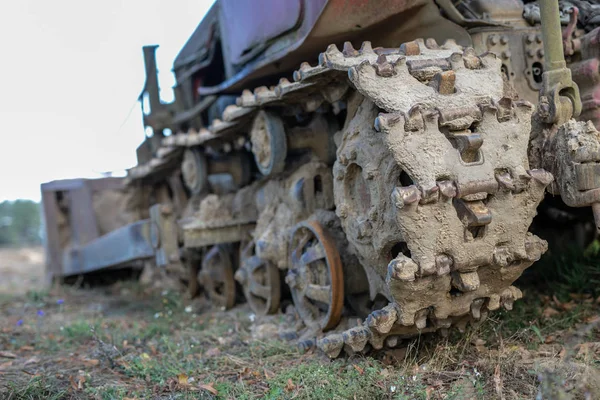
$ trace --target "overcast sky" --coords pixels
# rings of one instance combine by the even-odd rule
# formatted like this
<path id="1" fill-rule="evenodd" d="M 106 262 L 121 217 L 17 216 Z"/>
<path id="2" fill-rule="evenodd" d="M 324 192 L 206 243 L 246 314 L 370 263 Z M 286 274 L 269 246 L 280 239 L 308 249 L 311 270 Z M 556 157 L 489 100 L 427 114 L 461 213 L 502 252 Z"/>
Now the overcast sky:
<path id="1" fill-rule="evenodd" d="M 80 177 L 98 177 L 100 172 L 124 170 L 136 164 L 135 149 L 143 139 L 142 116 L 136 100 L 144 83 L 142 45 L 160 44 L 157 52 L 161 95 L 164 100 L 171 100 L 174 81 L 171 69 L 174 58 L 212 4 L 214 0 L 87 0 L 1 0 L 0 5 L 0 41 L 2 49 L 0 66 L 0 201 L 21 198 L 40 200 L 40 183 L 57 179 Z"/>

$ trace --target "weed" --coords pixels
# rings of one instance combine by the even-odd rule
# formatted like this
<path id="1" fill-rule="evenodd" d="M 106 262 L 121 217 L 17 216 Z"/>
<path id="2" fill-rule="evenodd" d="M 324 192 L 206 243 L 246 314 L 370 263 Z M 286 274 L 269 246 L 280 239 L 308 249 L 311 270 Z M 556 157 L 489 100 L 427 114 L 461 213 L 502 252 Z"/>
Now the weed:
<path id="1" fill-rule="evenodd" d="M 62 330 L 64 335 L 69 341 L 74 342 L 84 342 L 92 339 L 92 335 L 91 330 L 95 324 L 90 324 L 90 322 L 82 320 L 80 320 L 66 326 Z"/>

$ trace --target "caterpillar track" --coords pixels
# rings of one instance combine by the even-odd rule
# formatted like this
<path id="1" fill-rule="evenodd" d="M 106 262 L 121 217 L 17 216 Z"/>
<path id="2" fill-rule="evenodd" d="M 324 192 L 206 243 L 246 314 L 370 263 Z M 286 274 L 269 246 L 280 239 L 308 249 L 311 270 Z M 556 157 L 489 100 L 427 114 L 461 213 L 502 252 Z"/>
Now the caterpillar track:
<path id="1" fill-rule="evenodd" d="M 293 76 L 294 83 L 282 78 L 277 86 L 247 90 L 205 129 L 165 137 L 155 159 L 128 171 L 130 184 L 173 174 L 192 149 L 200 160 L 200 170 L 181 165 L 184 181 L 190 189 L 210 170 L 206 160 L 211 152 L 235 157 L 251 148 L 261 176 L 254 180 L 245 176 L 234 180 L 245 188 L 235 194 L 200 195 L 207 187 L 195 191 L 202 206 L 228 197 L 230 204 L 256 196 L 254 204 L 225 213 L 217 212 L 210 223 L 182 224 L 186 248 L 201 247 L 185 234 L 248 224 L 252 239 L 240 246 L 236 277 L 257 314 L 276 312 L 281 294 L 277 275 L 284 274 L 299 315 L 316 336 L 300 342 L 304 346 L 315 345 L 332 358 L 344 351 L 350 353 L 395 346 L 404 338 L 435 330 L 444 334 L 453 326 L 462 331 L 469 323 L 476 324 L 501 306 L 509 310 L 522 293 L 511 284 L 548 249 L 545 242 L 527 231 L 553 175 L 541 169 L 529 169 L 527 154 L 533 106 L 526 102 L 516 102 L 505 96 L 500 60 L 491 52 L 477 56 L 472 48 L 463 49 L 451 40 L 439 46 L 434 40 L 415 40 L 394 49 L 374 48 L 366 41 L 358 51 L 347 42 L 341 52 L 334 44 L 319 56 L 319 65 L 302 64 Z M 358 308 L 369 309 L 361 324 L 342 331 L 335 326 L 349 315 L 359 315 Z M 302 135 L 317 135 L 320 143 L 293 159 L 286 152 L 302 147 Z M 298 127 L 283 126 L 284 117 L 301 113 L 309 123 Z M 222 255 L 224 247 L 214 247 L 208 254 L 214 270 L 215 253 Z M 343 299 L 364 294 L 361 308 Z M 302 132 L 286 136 L 272 134 L 288 128 Z M 385 306 L 373 309 L 374 299 L 384 299 Z M 226 302 L 219 293 L 220 300 L 230 305 L 234 301 L 229 292 Z M 190 209 L 180 214 L 191 216 L 199 211 Z M 238 250 L 231 250 L 231 258 L 238 260 Z M 206 285 L 208 271 L 202 272 L 202 283 Z"/>

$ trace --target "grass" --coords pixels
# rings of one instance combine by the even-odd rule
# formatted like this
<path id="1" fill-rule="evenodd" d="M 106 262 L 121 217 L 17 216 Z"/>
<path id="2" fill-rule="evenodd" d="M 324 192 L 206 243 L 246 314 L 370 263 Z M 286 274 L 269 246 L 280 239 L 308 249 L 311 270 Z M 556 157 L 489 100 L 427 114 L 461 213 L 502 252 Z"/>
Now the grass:
<path id="1" fill-rule="evenodd" d="M 600 332 L 597 325 L 599 310 L 594 284 L 596 263 L 592 252 L 573 259 L 532 267 L 532 276 L 521 283 L 525 296 L 512 310 L 493 313 L 485 323 L 462 334 L 453 331 L 448 338 L 429 335 L 406 341 L 397 349 L 331 360 L 319 353 L 299 353 L 294 344 L 278 339 L 277 327 L 293 325 L 291 316 L 280 315 L 251 322 L 247 305 L 225 312 L 202 312 L 206 305 L 200 301 L 192 302 L 173 292 L 157 292 L 132 283 L 118 284 L 106 289 L 83 290 L 61 287 L 0 300 L 0 350 L 16 358 L 0 357 L 0 398 L 21 399 L 210 399 L 214 398 L 231 399 L 434 399 L 545 398 L 600 398 L 598 366 L 600 362 Z M 569 270 L 570 274 L 560 275 L 549 268 Z M 537 284 L 543 274 L 545 288 L 541 291 Z M 549 288 L 558 288 L 556 297 L 549 296 Z M 44 310 L 43 317 L 36 314 L 37 310 Z"/>
<path id="2" fill-rule="evenodd" d="M 561 301 L 568 301 L 573 294 L 589 294 L 596 299 L 600 294 L 600 243 L 597 239 L 589 245 L 584 251 L 576 247 L 568 247 L 561 251 L 549 252 L 544 255 L 540 261 L 527 271 L 528 278 L 538 280 L 548 289 L 548 293 L 554 293 Z"/>

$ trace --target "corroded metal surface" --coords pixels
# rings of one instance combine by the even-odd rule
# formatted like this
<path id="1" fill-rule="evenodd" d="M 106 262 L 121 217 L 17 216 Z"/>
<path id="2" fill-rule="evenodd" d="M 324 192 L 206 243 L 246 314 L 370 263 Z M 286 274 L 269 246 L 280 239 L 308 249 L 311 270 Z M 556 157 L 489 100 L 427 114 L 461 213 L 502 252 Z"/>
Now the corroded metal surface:
<path id="1" fill-rule="evenodd" d="M 235 279 L 242 285 L 245 297 L 253 311 L 258 315 L 263 315 L 275 313 L 278 309 L 280 304 L 281 291 L 280 282 L 280 273 L 278 268 L 272 262 L 262 259 L 255 254 L 255 245 L 254 241 L 250 241 L 240 250 L 240 267 L 235 274 Z"/>
<path id="2" fill-rule="evenodd" d="M 286 277 L 286 283 L 289 285 L 296 308 L 306 324 L 311 325 L 315 324 L 325 331 L 334 328 L 340 320 L 343 308 L 344 290 L 344 280 L 341 259 L 334 241 L 317 220 L 310 220 L 300 223 L 295 227 L 290 240 L 290 252 L 289 267 Z"/>

